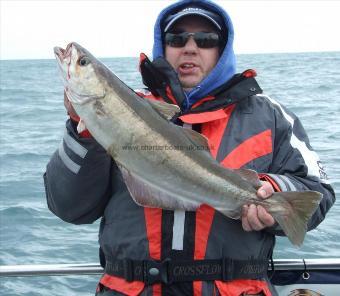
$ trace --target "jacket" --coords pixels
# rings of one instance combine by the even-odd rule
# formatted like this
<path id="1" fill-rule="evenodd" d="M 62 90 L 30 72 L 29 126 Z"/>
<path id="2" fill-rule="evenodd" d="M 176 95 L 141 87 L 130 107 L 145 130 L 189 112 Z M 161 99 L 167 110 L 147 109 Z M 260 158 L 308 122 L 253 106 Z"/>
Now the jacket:
<path id="1" fill-rule="evenodd" d="M 66 129 L 62 143 L 49 162 L 45 175 L 46 195 L 50 210 L 65 221 L 77 224 L 91 223 L 102 216 L 99 238 L 99 242 L 106 261 L 123 260 L 127 258 L 134 260 L 163 260 L 167 258 L 178 260 L 190 259 L 194 260 L 227 258 L 240 259 L 270 259 L 275 240 L 274 235 L 283 235 L 280 229 L 273 228 L 257 232 L 243 232 L 240 221 L 227 218 L 205 204 L 195 212 L 168 211 L 159 209 L 143 208 L 134 203 L 115 164 L 93 138 L 80 138 L 75 129 L 75 123 L 69 120 L 66 125 Z M 252 72 L 235 75 L 225 86 L 217 90 L 211 95 L 198 101 L 191 112 L 185 112 L 177 119 L 177 123 L 189 126 L 205 135 L 209 140 L 212 155 L 224 166 L 230 168 L 250 168 L 260 173 L 264 179 L 269 180 L 278 191 L 315 190 L 323 193 L 323 198 L 318 209 L 310 221 L 309 229 L 315 228 L 324 218 L 327 211 L 334 202 L 334 194 L 315 152 L 310 148 L 310 144 L 301 124 L 294 114 L 272 99 L 262 94 Z M 265 295 L 275 294 L 266 278 L 250 280 L 236 279 L 230 282 L 216 281 L 174 283 L 170 286 L 157 284 L 147 286 L 141 281 L 127 282 L 121 278 L 105 274 L 101 280 L 101 284 L 112 289 L 128 295 L 136 295 L 152 289 L 155 295 L 161 292 L 173 295 L 212 295 L 216 289 L 223 295 L 240 295 L 246 291 L 257 291 L 262 290 Z M 147 90 L 139 93 L 146 98 L 161 99 L 157 94 L 157 89 L 152 89 L 153 93 Z M 176 98 L 170 87 L 165 87 L 171 97 Z M 154 63 L 149 62 L 154 69 L 158 70 Z"/>

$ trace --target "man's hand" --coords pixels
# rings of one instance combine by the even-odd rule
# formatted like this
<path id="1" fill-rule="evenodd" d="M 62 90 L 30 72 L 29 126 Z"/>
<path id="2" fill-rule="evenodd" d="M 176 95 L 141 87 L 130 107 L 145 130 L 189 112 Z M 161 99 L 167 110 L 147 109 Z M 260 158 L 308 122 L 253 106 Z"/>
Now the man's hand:
<path id="1" fill-rule="evenodd" d="M 274 218 L 260 205 L 251 204 L 249 205 L 244 205 L 242 209 L 242 216 L 241 218 L 242 222 L 242 226 L 245 231 L 254 231 L 252 230 L 258 231 L 263 229 L 267 227 L 273 226 L 275 222 Z M 270 183 L 266 181 L 262 181 L 262 186 L 258 189 L 257 194 L 258 198 L 264 199 L 268 198 L 274 193 L 274 189 Z"/>

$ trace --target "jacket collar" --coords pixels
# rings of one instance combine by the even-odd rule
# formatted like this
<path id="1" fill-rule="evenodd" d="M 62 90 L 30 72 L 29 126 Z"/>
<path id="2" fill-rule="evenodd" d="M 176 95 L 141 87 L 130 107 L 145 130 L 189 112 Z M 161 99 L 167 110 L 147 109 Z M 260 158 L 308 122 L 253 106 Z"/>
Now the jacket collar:
<path id="1" fill-rule="evenodd" d="M 192 105 L 190 109 L 186 109 L 187 98 L 181 86 L 176 73 L 168 62 L 162 56 L 151 62 L 146 55 L 141 54 L 140 65 L 140 69 L 142 76 L 143 82 L 155 96 L 161 96 L 167 103 L 176 104 L 181 108 L 182 112 L 176 118 L 191 114 L 202 114 L 198 117 L 201 120 L 207 116 L 206 121 L 209 117 L 217 119 L 224 114 L 220 110 L 239 102 L 253 95 L 263 93 L 255 78 L 256 74 L 255 70 L 247 70 L 242 73 L 236 74 L 229 80 L 206 96 L 202 98 Z M 210 114 L 201 115 L 206 112 Z M 193 120 L 191 115 L 190 120 Z M 211 112 L 219 111 L 215 113 Z M 184 118 L 190 118 L 187 116 Z"/>

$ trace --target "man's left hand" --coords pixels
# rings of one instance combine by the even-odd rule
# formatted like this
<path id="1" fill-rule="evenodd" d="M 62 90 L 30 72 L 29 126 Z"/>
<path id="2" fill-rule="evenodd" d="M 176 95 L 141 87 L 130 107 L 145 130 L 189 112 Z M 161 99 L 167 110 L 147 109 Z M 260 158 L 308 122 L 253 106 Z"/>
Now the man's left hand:
<path id="1" fill-rule="evenodd" d="M 259 231 L 267 227 L 274 226 L 275 222 L 274 218 L 260 205 L 251 204 L 249 205 L 244 205 L 242 209 L 242 216 L 241 218 L 242 222 L 242 226 L 245 231 Z M 257 196 L 261 199 L 265 199 L 270 197 L 274 192 L 272 185 L 268 181 L 263 181 L 262 186 L 257 190 Z"/>

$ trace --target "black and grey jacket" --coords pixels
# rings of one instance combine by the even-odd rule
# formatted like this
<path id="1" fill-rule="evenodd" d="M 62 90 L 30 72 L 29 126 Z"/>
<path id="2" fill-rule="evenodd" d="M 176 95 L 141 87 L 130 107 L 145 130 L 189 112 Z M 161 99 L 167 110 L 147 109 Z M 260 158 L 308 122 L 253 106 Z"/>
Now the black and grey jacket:
<path id="1" fill-rule="evenodd" d="M 168 258 L 177 259 L 213 259 L 222 258 L 249 259 L 268 259 L 271 255 L 274 244 L 274 234 L 283 235 L 279 229 L 272 229 L 256 232 L 244 232 L 240 221 L 227 218 L 213 209 L 204 207 L 195 212 L 179 213 L 157 209 L 153 211 L 141 207 L 134 203 L 113 160 L 99 145 L 93 138 L 81 138 L 76 131 L 74 122 L 68 119 L 62 142 L 48 164 L 44 177 L 48 207 L 56 215 L 65 221 L 76 224 L 91 223 L 102 217 L 99 241 L 105 260 L 123 260 L 127 258 L 138 260 L 154 259 L 161 260 Z M 213 94 L 214 99 L 204 100 L 194 106 L 200 111 L 183 113 L 176 121 L 180 124 L 189 125 L 206 136 L 212 145 L 212 154 L 222 165 L 232 168 L 244 167 L 252 169 L 269 179 L 280 191 L 297 191 L 312 190 L 322 192 L 323 198 L 319 207 L 310 221 L 309 229 L 315 228 L 323 219 L 335 200 L 334 192 L 321 165 L 319 158 L 312 149 L 307 136 L 298 118 L 286 108 L 267 96 L 263 95 L 254 78 L 244 75 L 235 77 L 234 83 L 230 83 Z M 178 283 L 170 286 L 163 285 L 163 291 L 178 295 L 192 295 L 196 284 L 188 283 Z M 214 287 L 214 283 L 204 282 L 200 290 L 203 295 L 210 295 Z M 143 91 L 140 95 L 150 99 L 159 94 L 156 92 Z M 223 282 L 215 281 L 215 285 L 222 291 Z M 151 288 L 142 286 L 141 292 Z M 117 287 L 117 291 L 124 292 Z"/>

